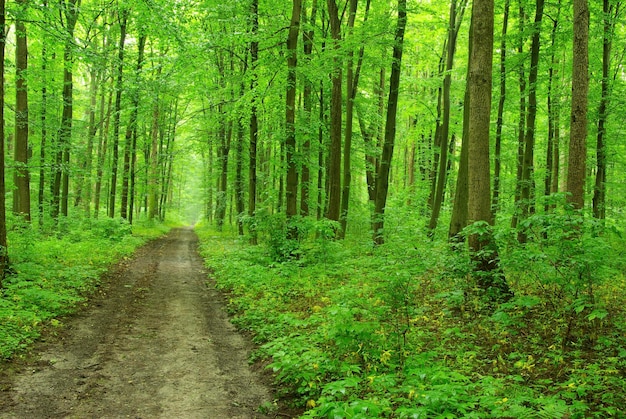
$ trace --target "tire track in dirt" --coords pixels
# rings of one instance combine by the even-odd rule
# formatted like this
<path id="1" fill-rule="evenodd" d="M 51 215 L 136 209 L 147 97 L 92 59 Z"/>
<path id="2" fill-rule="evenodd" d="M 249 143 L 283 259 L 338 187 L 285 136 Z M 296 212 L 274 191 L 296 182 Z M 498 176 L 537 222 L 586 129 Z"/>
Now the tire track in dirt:
<path id="1" fill-rule="evenodd" d="M 271 391 L 249 367 L 247 360 L 251 346 L 233 327 L 224 311 L 221 296 L 212 286 L 207 287 L 207 276 L 197 250 L 197 237 L 191 229 L 175 229 L 165 237 L 154 241 L 140 249 L 134 258 L 122 264 L 108 275 L 103 286 L 88 308 L 67 320 L 64 330 L 35 345 L 28 361 L 18 361 L 0 366 L 0 419 L 68 418 L 267 418 L 257 410 L 261 404 L 272 401 Z"/>

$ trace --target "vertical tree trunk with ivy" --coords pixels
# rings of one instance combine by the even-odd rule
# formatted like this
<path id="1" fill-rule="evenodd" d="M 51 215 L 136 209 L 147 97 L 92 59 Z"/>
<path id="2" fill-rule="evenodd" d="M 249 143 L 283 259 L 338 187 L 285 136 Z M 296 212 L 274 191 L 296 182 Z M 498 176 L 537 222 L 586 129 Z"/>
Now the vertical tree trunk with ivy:
<path id="1" fill-rule="evenodd" d="M 494 0 L 475 0 L 472 9 L 471 54 L 469 64 L 469 73 L 468 86 L 470 99 L 468 141 L 468 188 L 469 192 L 468 211 L 469 221 L 473 223 L 483 222 L 476 229 L 477 231 L 469 236 L 469 246 L 474 267 L 474 275 L 479 286 L 493 299 L 500 299 L 511 294 L 500 266 L 496 243 L 491 231 L 492 220 L 490 185 L 490 125 L 494 22 Z"/>
<path id="2" fill-rule="evenodd" d="M 26 221 L 30 221 L 31 216 L 30 203 L 30 177 L 28 165 L 29 153 L 29 128 L 28 97 L 26 75 L 28 68 L 28 51 L 26 27 L 24 21 L 25 14 L 28 6 L 26 0 L 17 0 L 16 2 L 19 7 L 15 23 L 16 39 L 15 57 L 16 75 L 15 79 L 16 87 L 15 118 L 15 136 L 14 159 L 15 163 L 14 178 L 15 188 L 13 192 L 13 212 L 23 217 Z"/>
<path id="3" fill-rule="evenodd" d="M 574 0 L 573 5 L 573 43 L 571 121 L 567 182 L 568 202 L 576 209 L 582 209 L 584 205 L 584 190 L 586 171 L 586 149 L 588 100 L 589 80 L 588 73 L 589 63 L 588 50 L 589 28 L 589 9 L 587 0 Z"/>
<path id="4" fill-rule="evenodd" d="M 393 154 L 395 141 L 397 112 L 400 80 L 400 74 L 403 51 L 404 37 L 407 19 L 407 4 L 406 0 L 398 0 L 398 16 L 394 39 L 393 56 L 390 79 L 385 126 L 385 132 L 382 153 L 380 160 L 380 164 L 376 179 L 376 196 L 372 227 L 373 233 L 373 240 L 376 245 L 384 244 L 384 215 L 387 199 L 389 183 L 389 176 Z"/>

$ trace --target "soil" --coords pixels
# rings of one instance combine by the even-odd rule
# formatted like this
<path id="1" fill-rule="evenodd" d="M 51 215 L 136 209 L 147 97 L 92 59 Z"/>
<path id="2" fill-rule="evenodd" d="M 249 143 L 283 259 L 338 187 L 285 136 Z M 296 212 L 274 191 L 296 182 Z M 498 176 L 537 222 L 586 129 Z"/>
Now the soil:
<path id="1" fill-rule="evenodd" d="M 197 252 L 197 237 L 192 229 L 174 229 L 167 236 L 149 243 L 138 251 L 134 257 L 123 262 L 110 271 L 85 309 L 63 320 L 63 328 L 53 328 L 24 356 L 0 365 L 0 418 L 10 419 L 65 418 L 247 418 L 292 417 L 289 413 L 276 407 L 267 375 L 259 368 L 250 367 L 248 360 L 253 345 L 233 327 L 224 309 L 224 298 L 215 288 Z"/>

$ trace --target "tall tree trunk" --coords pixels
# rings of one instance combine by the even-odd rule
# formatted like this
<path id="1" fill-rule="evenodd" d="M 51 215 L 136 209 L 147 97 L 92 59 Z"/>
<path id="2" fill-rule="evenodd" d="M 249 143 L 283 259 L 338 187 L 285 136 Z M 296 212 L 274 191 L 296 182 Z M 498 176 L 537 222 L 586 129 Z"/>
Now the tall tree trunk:
<path id="1" fill-rule="evenodd" d="M 139 38 L 138 47 L 138 57 L 135 72 L 135 86 L 132 95 L 132 108 L 125 134 L 125 145 L 123 163 L 123 168 L 121 202 L 120 216 L 132 222 L 132 204 L 134 192 L 134 162 L 136 159 L 136 146 L 137 124 L 139 105 L 139 96 L 138 85 L 141 77 L 146 39 L 146 35 L 142 34 Z"/>
<path id="2" fill-rule="evenodd" d="M 597 167 L 593 199 L 593 213 L 595 218 L 600 219 L 605 219 L 606 213 L 606 187 L 607 157 L 605 135 L 606 137 L 606 123 L 608 116 L 608 110 L 611 97 L 611 90 L 609 73 L 611 68 L 611 55 L 612 43 L 616 18 L 619 14 L 620 2 L 616 3 L 614 8 L 609 0 L 603 0 L 603 48 L 602 71 L 602 95 L 599 106 L 598 115 L 599 113 L 598 122 L 596 152 Z"/>
<path id="3" fill-rule="evenodd" d="M 576 209 L 582 210 L 584 206 L 584 190 L 586 171 L 586 154 L 588 95 L 589 85 L 588 70 L 589 66 L 588 49 L 589 27 L 589 9 L 587 0 L 574 0 L 573 33 L 572 87 L 571 125 L 568 163 L 567 182 L 568 202 Z"/>
<path id="4" fill-rule="evenodd" d="M 20 9 L 17 15 L 15 24 L 16 34 L 15 62 L 16 68 L 16 92 L 15 115 L 15 136 L 14 159 L 16 167 L 14 171 L 13 212 L 21 216 L 27 221 L 31 220 L 30 197 L 30 177 L 28 163 L 29 145 L 28 147 L 29 135 L 28 97 L 26 75 L 28 68 L 28 52 L 26 28 L 23 17 L 26 12 L 28 5 L 26 0 L 15 0 Z"/>
<path id="5" fill-rule="evenodd" d="M 150 136 L 149 163 L 149 167 L 147 191 L 147 199 L 148 219 L 151 220 L 155 219 L 159 213 L 158 205 L 159 183 L 159 126 L 160 112 L 159 99 L 157 96 L 154 100 Z M 160 68 L 157 70 L 160 76 Z"/>
<path id="6" fill-rule="evenodd" d="M 298 187 L 297 164 L 295 153 L 296 149 L 295 110 L 297 79 L 296 80 L 297 57 L 297 45 L 299 33 L 302 4 L 302 0 L 294 0 L 292 4 L 292 12 L 290 26 L 287 41 L 287 79 L 285 115 L 285 123 L 286 137 L 285 142 L 287 166 L 286 199 L 286 214 L 289 224 L 289 220 L 297 215 L 297 195 Z M 289 239 L 297 239 L 297 227 L 289 225 L 287 235 Z"/>
<path id="7" fill-rule="evenodd" d="M 519 103 L 518 134 L 517 165 L 517 172 L 514 202 L 514 211 L 511 223 L 511 228 L 516 228 L 519 220 L 519 216 L 523 171 L 525 134 L 526 130 L 526 87 L 525 64 L 525 60 L 521 60 L 518 69 L 518 78 L 520 98 Z M 525 0 L 519 0 L 519 17 L 518 21 L 519 35 L 517 52 L 520 57 L 524 54 L 525 37 L 523 36 L 525 29 L 526 21 L 525 4 Z"/>
<path id="8" fill-rule="evenodd" d="M 500 182 L 501 170 L 501 152 L 504 108 L 506 97 L 506 61 L 507 37 L 508 21 L 510 6 L 510 0 L 505 0 L 500 47 L 500 92 L 497 115 L 496 128 L 494 166 L 494 174 L 492 202 L 491 206 L 494 219 L 499 209 Z"/>
<path id="9" fill-rule="evenodd" d="M 0 139 L 3 139 L 0 142 L 0 287 L 2 287 L 2 282 L 5 276 L 6 269 L 9 263 L 7 248 L 6 208 L 5 201 L 6 194 L 5 179 L 5 150 L 4 140 L 5 136 L 4 111 L 4 86 L 5 56 L 6 37 L 5 16 L 5 0 L 0 0 Z"/>
<path id="10" fill-rule="evenodd" d="M 70 161 L 70 153 L 72 133 L 73 107 L 73 55 L 74 33 L 79 11 L 78 6 L 80 0 L 70 0 L 65 4 L 66 27 L 68 31 L 64 54 L 64 65 L 63 109 L 60 138 L 63 137 L 62 146 L 63 151 L 62 166 L 61 203 L 61 215 L 68 217 Z"/>
<path id="11" fill-rule="evenodd" d="M 137 124 L 139 105 L 139 93 L 135 92 L 133 107 L 133 113 L 129 127 L 132 129 L 131 134 L 130 155 L 129 182 L 129 202 L 128 219 L 131 224 L 133 223 L 133 216 L 135 199 L 136 179 L 137 144 L 138 130 Z M 145 47 L 147 36 L 148 35 L 142 34 L 139 39 L 138 50 L 138 58 L 136 70 L 137 80 L 140 80 L 144 57 Z"/>
<path id="12" fill-rule="evenodd" d="M 553 185 L 558 185 L 559 152 L 558 147 L 559 140 L 558 136 L 559 130 L 558 124 L 559 100 L 555 100 L 555 95 L 557 98 L 561 95 L 555 94 L 555 88 L 558 92 L 560 88 L 556 85 L 555 80 L 557 59 L 556 38 L 560 17 L 560 11 L 561 1 L 559 0 L 557 4 L 557 14 L 553 21 L 553 25 L 551 33 L 551 61 L 548 76 L 547 111 L 548 115 L 548 134 L 546 152 L 546 173 L 544 179 L 544 196 L 548 196 L 553 193 L 557 193 L 557 189 L 553 190 Z M 554 204 L 550 204 L 547 201 L 544 207 L 545 213 L 554 208 Z"/>
<path id="13" fill-rule="evenodd" d="M 115 206 L 117 187 L 118 166 L 119 156 L 119 136 L 121 112 L 121 103 L 123 83 L 123 74 L 124 52 L 128 14 L 128 10 L 123 10 L 119 19 L 120 27 L 120 36 L 118 48 L 118 53 L 116 91 L 113 132 L 112 147 L 111 176 L 111 182 L 109 194 L 109 199 L 108 216 L 112 218 L 115 216 Z"/>
<path id="14" fill-rule="evenodd" d="M 469 77 L 468 81 L 470 102 L 469 117 L 468 148 L 469 163 L 468 180 L 469 191 L 468 216 L 470 222 L 483 222 L 487 225 L 482 234 L 475 233 L 469 236 L 469 245 L 473 262 L 477 284 L 492 298 L 498 299 L 510 295 L 510 291 L 500 267 L 496 243 L 489 228 L 493 222 L 491 209 L 489 144 L 492 80 L 494 17 L 494 0 L 475 0 L 472 9 L 471 53 L 469 65 Z"/>
<path id="15" fill-rule="evenodd" d="M 303 162 L 301 171 L 300 192 L 300 215 L 304 217 L 308 216 L 310 211 L 309 205 L 311 180 L 310 178 L 311 164 L 311 139 L 313 135 L 313 131 L 307 130 L 305 136 L 302 147 L 302 156 Z M 313 49 L 314 31 L 313 27 L 315 23 L 317 11 L 317 0 L 313 0 L 311 11 L 310 21 L 307 20 L 306 8 L 303 8 L 302 18 L 303 20 L 303 44 L 304 58 L 308 64 L 311 59 Z M 303 101 L 303 106 L 306 120 L 305 123 L 307 127 L 311 127 L 313 103 L 313 84 L 307 76 L 304 76 Z M 312 29 L 305 30 L 308 25 Z"/>
<path id="16" fill-rule="evenodd" d="M 442 123 L 440 129 L 440 141 L 439 146 L 440 152 L 437 179 L 434 196 L 432 203 L 432 210 L 428 228 L 430 236 L 434 235 L 434 231 L 437 225 L 442 204 L 447 177 L 448 157 L 448 143 L 450 120 L 451 102 L 450 98 L 451 82 L 451 72 L 453 68 L 454 58 L 458 34 L 467 2 L 463 0 L 457 6 L 457 0 L 450 0 L 449 22 L 443 86 L 442 93 L 442 108 L 443 114 Z"/>
<path id="17" fill-rule="evenodd" d="M 39 162 L 40 166 L 39 173 L 38 202 L 38 218 L 40 227 L 44 225 L 45 205 L 45 184 L 46 162 L 47 134 L 47 100 L 48 96 L 47 89 L 47 73 L 48 51 L 47 47 L 48 37 L 42 36 L 41 68 L 43 81 L 41 91 L 41 114 L 40 118 L 41 130 L 41 137 Z M 48 6 L 47 0 L 43 0 L 43 9 L 46 10 Z"/>
<path id="18" fill-rule="evenodd" d="M 341 195 L 341 155 L 342 111 L 342 83 L 341 32 L 339 11 L 335 0 L 327 0 L 328 10 L 330 21 L 331 34 L 333 41 L 334 56 L 333 57 L 333 68 L 331 77 L 332 85 L 330 108 L 330 130 L 329 167 L 329 188 L 328 205 L 326 216 L 329 220 L 339 221 L 340 217 Z"/>
<path id="19" fill-rule="evenodd" d="M 97 155 L 97 163 L 94 196 L 94 218 L 98 218 L 100 210 L 101 193 L 104 169 L 108 147 L 108 139 L 113 96 L 113 90 L 112 85 L 109 91 L 108 99 L 105 113 L 105 106 L 106 90 L 105 83 L 103 83 L 102 87 L 100 103 L 100 128 Z M 113 80 L 111 80 L 111 84 L 113 84 Z"/>
<path id="20" fill-rule="evenodd" d="M 535 185 L 534 176 L 534 159 L 535 135 L 537 108 L 537 94 L 536 96 L 540 47 L 540 39 L 541 25 L 543 16 L 544 0 L 536 0 L 536 12 L 533 30 L 531 49 L 531 58 L 528 82 L 528 107 L 525 138 L 524 141 L 524 152 L 521 183 L 520 190 L 520 210 L 519 217 L 523 220 L 527 218 L 530 213 L 534 212 Z M 518 231 L 518 242 L 525 243 L 527 239 L 525 230 Z"/>
<path id="21" fill-rule="evenodd" d="M 468 181 L 469 173 L 469 117 L 470 103 L 469 86 L 466 82 L 464 97 L 462 145 L 461 147 L 460 160 L 456 184 L 454 202 L 448 234 L 448 240 L 452 243 L 459 243 L 464 241 L 460 233 L 468 225 L 468 211 L 469 189 Z M 468 55 L 471 58 L 473 37 L 471 35 L 473 30 L 472 21 L 470 23 L 468 47 Z M 470 74 L 470 67 L 468 66 L 466 72 L 466 80 L 469 80 Z"/>
<path id="22" fill-rule="evenodd" d="M 257 99 L 255 91 L 258 85 L 257 67 L 259 48 L 259 43 L 257 38 L 259 29 L 258 10 L 258 0 L 252 0 L 250 12 L 252 41 L 250 43 L 250 55 L 252 75 L 250 89 L 252 93 L 250 116 L 250 131 L 249 164 L 248 195 L 248 216 L 253 220 L 255 216 L 256 210 L 257 186 L 257 153 L 258 131 Z M 249 227 L 251 245 L 257 245 L 257 237 L 256 228 L 252 220 Z"/>
<path id="23" fill-rule="evenodd" d="M 394 40 L 393 54 L 393 58 L 391 70 L 389 90 L 389 96 L 387 104 L 387 115 L 385 125 L 385 133 L 380 165 L 376 180 L 376 197 L 373 218 L 373 240 L 376 245 L 384 244 L 384 215 L 388 192 L 389 182 L 389 177 L 395 141 L 397 112 L 399 91 L 401 63 L 402 59 L 404 37 L 407 19 L 407 4 L 406 0 L 398 0 L 398 17 Z"/>

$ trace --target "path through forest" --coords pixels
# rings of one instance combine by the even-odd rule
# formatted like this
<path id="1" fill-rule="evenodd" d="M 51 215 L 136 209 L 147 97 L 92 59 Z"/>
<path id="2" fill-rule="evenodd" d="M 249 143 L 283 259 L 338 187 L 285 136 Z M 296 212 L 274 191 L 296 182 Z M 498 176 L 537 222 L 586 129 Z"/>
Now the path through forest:
<path id="1" fill-rule="evenodd" d="M 260 405 L 272 401 L 270 390 L 263 382 L 260 372 L 251 371 L 247 359 L 251 345 L 231 325 L 223 308 L 223 297 L 208 283 L 202 261 L 196 250 L 197 238 L 192 229 L 175 229 L 165 237 L 154 241 L 140 249 L 134 257 L 121 264 L 109 274 L 88 308 L 66 320 L 63 328 L 36 344 L 28 359 L 0 365 L 0 418 L 12 419 L 25 418 L 265 418 L 257 409 Z"/>

